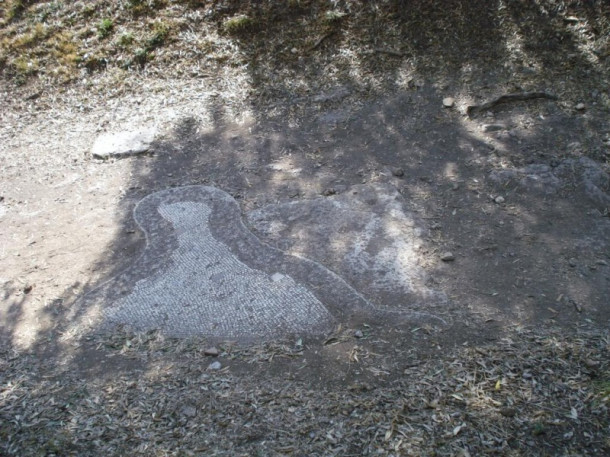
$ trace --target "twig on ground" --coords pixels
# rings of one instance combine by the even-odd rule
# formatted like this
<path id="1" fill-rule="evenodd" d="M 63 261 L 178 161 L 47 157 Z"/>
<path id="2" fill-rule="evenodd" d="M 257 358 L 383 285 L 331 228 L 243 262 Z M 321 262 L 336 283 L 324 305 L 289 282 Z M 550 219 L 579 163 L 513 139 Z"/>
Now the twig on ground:
<path id="1" fill-rule="evenodd" d="M 506 94 L 480 105 L 472 105 L 467 107 L 467 115 L 472 116 L 480 112 L 488 110 L 500 104 L 516 101 L 524 101 L 536 99 L 544 99 L 557 100 L 558 97 L 552 94 L 545 92 L 518 92 L 520 93 Z"/>
<path id="2" fill-rule="evenodd" d="M 336 33 L 334 32 L 336 31 L 332 31 L 328 33 L 319 38 L 312 46 L 310 49 L 310 51 L 316 50 L 325 40 L 329 38 Z"/>
<path id="3" fill-rule="evenodd" d="M 380 48 L 374 48 L 373 51 L 377 53 L 387 54 L 388 55 L 396 57 L 405 57 L 405 54 L 395 50 Z"/>

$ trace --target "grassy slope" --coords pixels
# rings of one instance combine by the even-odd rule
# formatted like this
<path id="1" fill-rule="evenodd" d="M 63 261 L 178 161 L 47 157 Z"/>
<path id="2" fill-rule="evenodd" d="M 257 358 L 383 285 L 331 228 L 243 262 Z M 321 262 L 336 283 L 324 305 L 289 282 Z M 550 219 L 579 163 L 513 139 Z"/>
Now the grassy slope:
<path id="1" fill-rule="evenodd" d="M 597 83 L 607 82 L 610 47 L 610 12 L 607 2 L 520 2 L 391 0 L 371 2 L 330 2 L 318 0 L 265 1 L 260 2 L 174 0 L 127 0 L 61 1 L 9 0 L 0 5 L 0 70 L 4 79 L 11 84 L 50 87 L 93 78 L 103 72 L 115 74 L 110 84 L 117 84 L 126 77 L 145 70 L 160 76 L 176 78 L 196 78 L 228 70 L 247 67 L 254 87 L 261 93 L 305 92 L 318 86 L 345 82 L 375 91 L 384 91 L 409 84 L 418 75 L 432 75 L 436 80 L 479 78 L 491 70 L 514 84 L 542 84 L 551 80 L 567 93 L 581 97 L 582 79 Z"/>

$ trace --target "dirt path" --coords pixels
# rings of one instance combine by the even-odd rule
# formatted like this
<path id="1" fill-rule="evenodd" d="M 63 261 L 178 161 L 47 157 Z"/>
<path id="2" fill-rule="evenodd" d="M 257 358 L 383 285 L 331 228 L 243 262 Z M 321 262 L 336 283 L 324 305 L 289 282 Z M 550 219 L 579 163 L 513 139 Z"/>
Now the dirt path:
<path id="1" fill-rule="evenodd" d="M 356 96 L 326 106 L 314 103 L 304 107 L 303 119 L 287 125 L 276 119 L 204 125 L 196 114 L 203 106 L 185 103 L 173 119 L 161 111 L 137 123 L 142 112 L 154 113 L 155 96 L 132 108 L 126 99 L 107 131 L 154 125 L 162 132 L 151 155 L 106 161 L 93 160 L 89 154 L 106 108 L 79 115 L 45 111 L 23 121 L 23 129 L 5 133 L 2 230 L 4 298 L 3 319 L 4 337 L 23 354 L 8 365 L 23 374 L 23 362 L 59 378 L 69 393 L 86 379 L 89 387 L 118 379 L 127 384 L 146 373 L 141 389 L 156 388 L 162 370 L 174 377 L 190 376 L 193 360 L 209 343 L 169 342 L 160 335 L 137 336 L 130 333 L 83 334 L 81 328 L 95 329 L 95 315 L 76 299 L 130 266 L 145 246 L 131 213 L 137 201 L 152 192 L 186 184 L 214 185 L 236 198 L 249 229 L 268 245 L 318 261 L 343 277 L 370 301 L 405 312 L 432 313 L 448 324 L 410 320 L 397 324 L 395 319 L 343 320 L 336 334 L 313 338 L 298 334 L 284 343 L 238 348 L 221 344 L 221 373 L 207 373 L 208 357 L 197 361 L 203 378 L 228 383 L 237 399 L 255 387 L 245 380 L 254 376 L 272 387 L 287 377 L 294 380 L 288 390 L 259 392 L 266 403 L 290 394 L 298 405 L 315 404 L 347 385 L 360 401 L 379 401 L 378 395 L 396 396 L 395 383 L 423 375 L 438 358 L 450 364 L 468 359 L 458 348 L 479 348 L 469 354 L 486 358 L 509 340 L 516 344 L 517 363 L 537 342 L 559 337 L 564 345 L 585 344 L 579 363 L 594 374 L 607 365 L 607 350 L 596 338 L 608 331 L 608 312 L 610 220 L 607 216 L 608 180 L 604 164 L 587 158 L 582 145 L 603 144 L 602 113 L 566 111 L 550 100 L 509 106 L 489 117 L 471 119 L 442 105 L 442 94 L 428 87 L 361 105 Z M 357 269 L 345 259 L 358 243 L 359 225 L 336 208 L 337 202 L 356 202 L 369 208 L 364 214 L 408 218 L 408 229 L 380 236 L 395 243 L 389 249 L 412 257 L 393 275 L 409 283 L 409 291 L 387 285 L 389 262 L 371 263 L 383 247 L 369 242 L 356 258 L 366 269 Z M 240 427 L 198 447 L 232 453 L 223 440 L 231 436 L 252 436 L 238 446 L 245 451 L 264 435 L 282 449 L 293 446 L 294 439 L 271 438 L 268 428 L 281 419 L 265 415 L 265 427 L 247 433 Z M 189 401 L 170 407 L 183 427 L 200 417 L 215 421 L 191 392 Z M 531 435 L 523 447 L 544 446 L 555 435 L 530 418 L 527 427 L 515 431 L 506 423 L 504 432 Z M 377 195 L 365 193 L 377 187 L 392 189 L 394 206 L 384 206 Z M 474 433 L 480 426 L 464 419 L 447 422 L 453 432 L 467 422 Z M 309 425 L 302 431 L 313 446 L 324 446 Z M 513 395 L 498 412 L 512 418 Z M 163 388 L 146 400 L 175 398 Z M 373 437 L 350 437 L 354 450 Z M 535 335 L 519 342 L 524 328 L 537 328 Z M 68 437 L 57 440 L 58 449 L 70 449 Z M 453 390 L 442 378 L 440 398 Z M 439 303 L 424 292 L 435 291 L 446 298 Z M 596 436 L 604 429 L 589 423 L 585 428 Z M 120 388 L 121 401 L 138 401 Z M 320 394 L 302 392 L 300 386 L 314 386 Z M 110 453 L 134 448 L 123 442 Z M 485 132 L 486 124 L 502 125 L 501 129 Z M 473 380 L 472 390 L 490 381 Z M 542 351 L 545 367 L 552 354 Z M 455 260 L 440 260 L 450 250 Z M 592 449 L 601 449 L 602 442 L 593 440 Z M 34 400 L 31 413 L 43 407 Z M 527 386 L 512 386 L 511 395 Z M 562 375 L 551 387 L 567 381 Z M 78 418 L 91 414 L 80 408 Z M 425 412 L 424 404 L 412 407 Z"/>
<path id="2" fill-rule="evenodd" d="M 128 100 L 111 102 L 120 108 L 104 130 L 131 130 L 141 126 L 155 126 L 160 132 L 152 154 L 120 160 L 98 161 L 89 154 L 107 110 L 100 109 L 77 116 L 66 106 L 63 112 L 43 111 L 21 121 L 22 129 L 4 133 L 3 236 L 5 297 L 12 303 L 4 312 L 9 337 L 28 345 L 48 326 L 57 324 L 52 314 L 62 312 L 76 320 L 85 310 L 70 307 L 78 295 L 127 267 L 143 247 L 143 237 L 130 214 L 138 200 L 154 191 L 189 184 L 213 185 L 235 196 L 253 232 L 270 245 L 320 262 L 358 285 L 359 291 L 382 306 L 399 308 L 413 297 L 392 296 L 392 287 L 376 287 L 397 265 L 379 260 L 374 277 L 357 279 L 357 268 L 344 262 L 357 243 L 364 244 L 357 260 L 371 273 L 376 242 L 358 240 L 360 230 L 342 238 L 339 232 L 354 231 L 357 224 L 349 221 L 328 227 L 328 219 L 344 217 L 344 210 L 334 210 L 337 201 L 363 200 L 360 210 L 378 214 L 379 222 L 392 211 L 407 215 L 415 231 L 390 248 L 412 257 L 403 267 L 403 278 L 418 276 L 419 289 L 437 290 L 448 297 L 443 314 L 460 316 L 449 320 L 534 325 L 549 321 L 567 325 L 586 319 L 607 323 L 606 293 L 608 289 L 608 176 L 604 165 L 585 155 L 592 148 L 605 148 L 603 114 L 593 109 L 583 112 L 563 109 L 553 100 L 518 102 L 476 118 L 467 118 L 456 108 L 444 108 L 439 91 L 425 87 L 360 107 L 357 93 L 336 102 L 315 103 L 316 97 L 301 103 L 302 119 L 286 126 L 271 118 L 208 126 L 199 119 L 215 108 L 186 100 L 171 108 L 174 118 L 155 108 L 168 96 L 152 97 L 131 107 Z M 367 204 L 366 191 L 382 184 L 398 205 L 395 209 L 382 206 L 375 194 Z M 396 243 L 402 234 L 391 235 L 385 227 L 385 243 Z M 327 201 L 331 204 L 319 218 L 313 213 Z M 441 256 L 450 251 L 455 260 L 443 261 Z M 258 223 L 247 214 L 269 219 Z"/>

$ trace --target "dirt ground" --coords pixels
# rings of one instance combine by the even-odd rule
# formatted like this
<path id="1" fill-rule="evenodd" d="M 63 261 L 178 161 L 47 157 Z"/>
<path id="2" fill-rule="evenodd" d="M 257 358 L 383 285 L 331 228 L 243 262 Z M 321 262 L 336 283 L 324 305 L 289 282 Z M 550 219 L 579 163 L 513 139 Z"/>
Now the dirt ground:
<path id="1" fill-rule="evenodd" d="M 172 40 L 157 48 L 146 65 L 121 68 L 114 53 L 103 68 L 85 66 L 67 81 L 53 80 L 51 64 L 22 81 L 4 59 L 0 121 L 0 279 L 2 290 L 0 313 L 0 454 L 18 455 L 609 455 L 610 329 L 610 12 L 603 2 L 404 2 L 356 6 L 340 2 L 292 2 L 290 8 L 210 2 L 198 7 L 186 2 L 159 2 L 159 15 L 172 24 Z M 231 194 L 239 202 L 246 223 L 261 240 L 340 270 L 337 252 L 315 245 L 320 228 L 306 221 L 280 239 L 258 227 L 248 215 L 270 205 L 340 197 L 361 184 L 387 185 L 399 191 L 401 208 L 417 220 L 416 260 L 428 287 L 446 295 L 445 326 L 382 319 L 346 321 L 324 338 L 300 337 L 254 344 L 170 339 L 156 332 L 137 333 L 125 328 L 99 334 L 90 312 L 78 299 L 131 265 L 146 245 L 131 214 L 136 203 L 154 191 L 194 184 L 212 185 Z M 96 160 L 89 151 L 99 134 L 153 126 L 160 132 L 150 153 L 122 159 Z M 247 29 L 232 34 L 220 25 L 242 13 L 254 19 Z M 30 2 L 23 15 L 3 24 L 19 24 L 51 2 Z M 399 306 L 363 286 L 358 292 L 388 308 Z M 100 2 L 90 25 L 113 9 L 113 2 Z M 146 10 L 132 22 L 141 23 L 154 15 Z M 203 353 L 213 344 L 220 350 L 217 358 Z M 63 18 L 68 12 L 60 6 L 49 17 Z M 115 32 L 132 24 L 118 20 Z M 520 98 L 500 98 L 512 94 L 531 94 Z M 217 359 L 221 369 L 208 368 Z"/>

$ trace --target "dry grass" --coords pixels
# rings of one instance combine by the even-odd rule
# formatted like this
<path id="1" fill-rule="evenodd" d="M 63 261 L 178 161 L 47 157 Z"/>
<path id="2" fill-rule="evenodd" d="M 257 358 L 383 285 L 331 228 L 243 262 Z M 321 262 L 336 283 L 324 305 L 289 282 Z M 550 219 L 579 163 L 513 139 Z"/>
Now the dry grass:
<path id="1" fill-rule="evenodd" d="M 587 79 L 591 85 L 607 86 L 610 14 L 604 2 L 537 2 L 522 8 L 509 3 L 505 8 L 489 2 L 477 4 L 388 0 L 347 4 L 340 8 L 330 3 L 315 0 L 257 3 L 224 1 L 204 2 L 188 0 L 98 0 L 94 2 L 30 1 L 11 0 L 3 7 L 0 31 L 0 69 L 5 79 L 18 84 L 43 84 L 47 87 L 84 80 L 96 72 L 118 69 L 137 75 L 145 66 L 156 72 L 169 72 L 178 76 L 191 76 L 196 68 L 198 73 L 213 73 L 248 66 L 256 98 L 267 100 L 291 92 L 301 95 L 329 85 L 349 84 L 369 93 L 408 88 L 430 76 L 446 85 L 457 79 L 462 86 L 487 73 L 486 68 L 493 66 L 497 77 L 526 88 L 542 88 L 554 77 L 564 81 L 555 89 L 576 100 L 588 93 L 577 81 Z"/>

